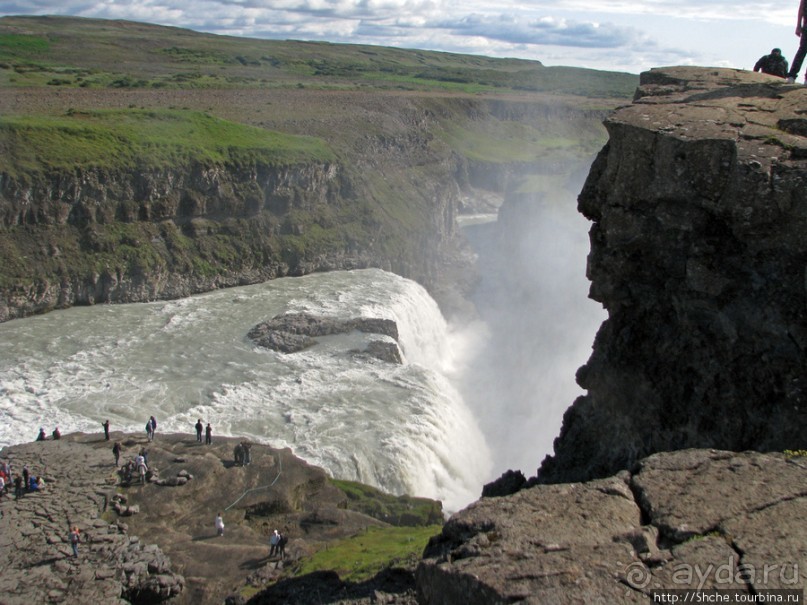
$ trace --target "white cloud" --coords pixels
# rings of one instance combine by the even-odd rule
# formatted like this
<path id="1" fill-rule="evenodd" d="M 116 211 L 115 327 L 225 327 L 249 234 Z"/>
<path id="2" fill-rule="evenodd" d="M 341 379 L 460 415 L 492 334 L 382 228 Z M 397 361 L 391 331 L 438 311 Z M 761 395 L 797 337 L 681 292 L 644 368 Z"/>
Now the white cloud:
<path id="1" fill-rule="evenodd" d="M 798 40 L 793 34 L 797 4 L 719 0 L 715 2 L 658 0 L 544 0 L 539 2 L 472 0 L 26 0 L 0 0 L 0 14 L 55 14 L 142 21 L 222 34 L 281 39 L 287 38 L 384 45 L 536 59 L 550 65 L 571 65 L 636 72 L 662 65 L 685 64 L 721 65 L 750 68 L 759 56 L 779 45 L 788 57 L 794 53 Z"/>

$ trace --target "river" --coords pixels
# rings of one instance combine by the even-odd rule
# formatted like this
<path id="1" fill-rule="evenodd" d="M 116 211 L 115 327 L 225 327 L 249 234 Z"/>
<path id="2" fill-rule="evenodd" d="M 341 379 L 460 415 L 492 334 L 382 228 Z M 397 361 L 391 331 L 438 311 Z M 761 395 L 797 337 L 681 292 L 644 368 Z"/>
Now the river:
<path id="1" fill-rule="evenodd" d="M 528 213 L 518 229 L 504 232 L 491 221 L 471 222 L 464 229 L 479 256 L 480 280 L 472 299 L 478 314 L 447 323 L 431 296 L 416 282 L 376 269 L 324 273 L 217 291 L 175 301 L 71 308 L 0 324 L 0 446 L 33 440 L 39 430 L 101 432 L 101 423 L 109 418 L 112 430 L 142 432 L 149 415 L 157 417 L 159 432 L 193 432 L 197 418 L 212 425 L 214 435 L 235 435 L 286 448 L 339 478 L 358 480 L 385 490 L 440 499 L 447 511 L 457 510 L 478 497 L 483 485 L 509 468 L 522 469 L 529 477 L 552 448 L 564 411 L 581 391 L 574 381 L 575 370 L 587 360 L 596 330 L 605 316 L 600 306 L 586 298 L 586 222 L 568 202 Z M 291 355 L 257 347 L 245 337 L 251 327 L 278 314 L 301 311 L 334 318 L 370 317 L 392 319 L 398 324 L 403 366 L 356 354 L 372 338 L 389 338 L 358 333 L 320 338 L 314 347 Z"/>

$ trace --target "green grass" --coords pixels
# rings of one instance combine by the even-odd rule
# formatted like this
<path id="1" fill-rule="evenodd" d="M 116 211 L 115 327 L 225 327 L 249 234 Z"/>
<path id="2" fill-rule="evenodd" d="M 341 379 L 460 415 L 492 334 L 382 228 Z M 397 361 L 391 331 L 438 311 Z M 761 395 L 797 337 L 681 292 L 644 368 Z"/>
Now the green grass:
<path id="1" fill-rule="evenodd" d="M 6 59 L 18 57 L 27 57 L 45 52 L 50 49 L 50 43 L 42 37 L 31 35 L 9 34 L 0 34 L 0 59 Z"/>
<path id="2" fill-rule="evenodd" d="M 341 480 L 331 480 L 331 482 L 344 492 L 348 497 L 348 509 L 360 512 L 396 526 L 432 526 L 443 522 L 441 503 L 437 501 L 425 498 L 418 498 L 405 495 L 395 496 L 382 492 L 370 486 L 356 482 Z"/>
<path id="3" fill-rule="evenodd" d="M 326 144 L 318 138 L 282 134 L 219 119 L 203 113 L 179 110 L 130 110 L 75 111 L 61 116 L 38 116 L 0 117 L 0 171 L 15 174 L 48 170 L 68 170 L 78 167 L 118 169 L 175 167 L 193 161 L 217 164 L 267 163 L 281 165 L 315 161 L 331 161 L 333 157 Z"/>
<path id="4" fill-rule="evenodd" d="M 358 535 L 329 544 L 326 548 L 303 560 L 293 571 L 296 576 L 303 575 L 322 570 L 333 570 L 345 581 L 359 582 L 369 579 L 385 568 L 420 559 L 429 538 L 439 533 L 443 527 L 439 525 L 414 528 L 396 527 L 370 527 Z"/>
<path id="5" fill-rule="evenodd" d="M 147 88 L 207 86 L 230 87 L 280 87 L 303 86 L 350 89 L 365 88 L 444 91 L 476 94 L 517 91 L 575 95 L 580 97 L 629 98 L 639 82 L 636 75 L 576 68 L 547 68 L 537 61 L 494 58 L 453 53 L 319 42 L 264 40 L 213 35 L 141 23 L 65 17 L 10 16 L 0 18 L 0 62 L 8 64 L 0 72 L 0 83 L 12 86 L 69 86 L 100 87 L 125 82 L 131 87 Z M 93 78 L 58 79 L 60 69 L 78 67 L 92 70 Z M 176 79 L 177 74 L 199 72 L 199 77 L 188 80 Z M 21 66 L 25 71 L 19 74 L 7 73 Z M 23 27 L 30 35 L 16 34 Z"/>

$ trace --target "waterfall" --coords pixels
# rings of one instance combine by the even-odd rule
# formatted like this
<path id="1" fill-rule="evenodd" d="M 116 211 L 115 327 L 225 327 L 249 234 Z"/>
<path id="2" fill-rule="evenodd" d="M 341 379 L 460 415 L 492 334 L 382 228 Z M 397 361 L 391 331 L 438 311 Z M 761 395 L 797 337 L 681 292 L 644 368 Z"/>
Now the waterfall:
<path id="1" fill-rule="evenodd" d="M 7 421 L 0 425 L 0 445 L 31 441 L 41 425 L 47 430 L 100 432 L 103 421 L 109 417 L 113 430 L 141 432 L 148 416 L 157 416 L 160 432 L 193 432 L 197 418 L 212 424 L 214 435 L 239 435 L 278 447 L 290 447 L 299 456 L 326 469 L 335 477 L 361 481 L 390 492 L 438 498 L 452 511 L 477 498 L 491 467 L 489 451 L 477 423 L 449 378 L 454 356 L 445 319 L 427 292 L 416 283 L 378 269 L 318 274 L 213 292 L 177 301 L 75 308 L 0 324 L 0 406 Z M 257 347 L 244 336 L 252 326 L 277 314 L 302 311 L 334 318 L 373 317 L 395 320 L 405 364 L 398 365 L 356 354 L 370 340 L 390 337 L 357 333 L 321 337 L 315 346 L 290 356 Z"/>

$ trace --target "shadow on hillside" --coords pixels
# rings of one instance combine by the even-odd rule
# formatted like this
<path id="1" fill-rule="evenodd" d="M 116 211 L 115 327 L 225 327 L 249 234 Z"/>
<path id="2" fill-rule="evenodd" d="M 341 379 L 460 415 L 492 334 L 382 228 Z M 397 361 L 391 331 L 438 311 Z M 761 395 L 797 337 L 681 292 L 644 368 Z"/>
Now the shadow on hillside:
<path id="1" fill-rule="evenodd" d="M 335 571 L 319 571 L 295 578 L 281 580 L 255 596 L 249 601 L 250 605 L 267 605 L 279 603 L 286 605 L 322 605 L 339 602 L 348 599 L 376 599 L 379 592 L 394 596 L 395 603 L 416 603 L 414 576 L 410 570 L 391 568 L 382 571 L 372 578 L 364 582 L 359 583 L 343 582 Z"/>
<path id="2" fill-rule="evenodd" d="M 216 534 L 210 534 L 208 535 L 196 536 L 191 539 L 195 542 L 199 541 L 203 541 L 212 540 L 219 538 L 220 537 Z"/>
<path id="3" fill-rule="evenodd" d="M 267 555 L 263 557 L 245 560 L 239 564 L 239 569 L 250 570 L 254 570 L 259 569 L 270 563 L 274 562 L 276 563 L 280 562 L 280 558 L 273 556 L 271 557 Z"/>

